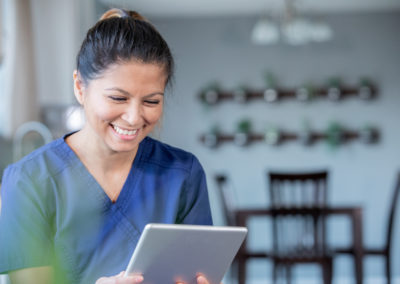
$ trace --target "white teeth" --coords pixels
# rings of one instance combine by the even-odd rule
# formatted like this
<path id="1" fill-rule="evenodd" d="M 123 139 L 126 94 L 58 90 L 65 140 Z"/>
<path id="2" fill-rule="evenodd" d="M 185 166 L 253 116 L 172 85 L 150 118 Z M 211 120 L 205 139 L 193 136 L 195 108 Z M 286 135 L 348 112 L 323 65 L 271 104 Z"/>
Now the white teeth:
<path id="1" fill-rule="evenodd" d="M 134 130 L 126 130 L 122 129 L 117 126 L 113 125 L 113 127 L 117 133 L 124 135 L 132 135 L 136 134 L 137 130 L 138 129 Z"/>

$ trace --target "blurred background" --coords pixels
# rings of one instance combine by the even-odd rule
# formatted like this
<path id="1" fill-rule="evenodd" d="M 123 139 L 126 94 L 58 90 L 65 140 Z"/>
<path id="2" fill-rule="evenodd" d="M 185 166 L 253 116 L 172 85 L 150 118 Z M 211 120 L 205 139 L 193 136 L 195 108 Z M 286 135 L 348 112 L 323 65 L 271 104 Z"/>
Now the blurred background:
<path id="1" fill-rule="evenodd" d="M 368 246 L 384 245 L 390 203 L 400 165 L 400 0 L 299 0 L 295 1 L 273 0 L 201 0 L 184 1 L 140 0 L 1 0 L 0 72 L 0 172 L 13 161 L 47 141 L 79 128 L 84 119 L 73 97 L 72 73 L 75 67 L 75 58 L 86 32 L 109 7 L 116 7 L 137 10 L 153 23 L 169 44 L 176 61 L 176 73 L 172 87 L 168 91 L 162 128 L 155 136 L 165 142 L 194 153 L 202 163 L 207 175 L 210 198 L 215 225 L 225 224 L 214 178 L 215 173 L 226 173 L 233 182 L 236 208 L 260 208 L 269 206 L 266 171 L 303 171 L 325 169 L 329 171 L 328 204 L 362 206 L 363 242 Z M 269 250 L 271 243 L 270 225 L 262 217 L 249 221 L 249 248 Z M 351 241 L 349 220 L 340 217 L 329 220 L 328 239 L 330 244 L 345 244 Z M 248 283 L 271 283 L 271 264 L 268 259 L 255 259 L 248 262 Z M 351 257 L 344 255 L 334 259 L 334 283 L 355 283 Z M 379 258 L 365 258 L 364 263 L 364 279 L 366 283 L 385 283 L 384 262 Z M 400 284 L 400 218 L 394 222 L 392 280 Z M 293 274 L 297 283 L 321 283 L 319 269 L 311 265 L 297 267 Z M 252 133 L 244 140 L 235 136 L 238 132 Z M 236 283 L 228 274 L 225 283 Z M 313 144 L 307 139 L 314 135 L 315 140 Z"/>

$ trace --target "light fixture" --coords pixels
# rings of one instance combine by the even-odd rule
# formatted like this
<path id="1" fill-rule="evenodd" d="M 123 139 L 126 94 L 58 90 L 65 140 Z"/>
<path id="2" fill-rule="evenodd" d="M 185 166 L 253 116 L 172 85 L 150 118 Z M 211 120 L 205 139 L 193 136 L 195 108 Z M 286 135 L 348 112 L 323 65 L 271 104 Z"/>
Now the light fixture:
<path id="1" fill-rule="evenodd" d="M 289 44 L 294 45 L 300 45 L 308 43 L 310 41 L 311 37 L 310 31 L 312 30 L 312 23 L 308 20 L 304 18 L 296 18 L 294 19 L 284 23 L 282 26 L 281 31 L 283 35 L 284 40 Z"/>
<path id="2" fill-rule="evenodd" d="M 273 44 L 278 42 L 279 40 L 279 30 L 277 25 L 273 22 L 267 18 L 266 17 L 259 20 L 254 27 L 252 31 L 251 38 L 252 42 L 256 44 L 265 45 Z"/>
<path id="3" fill-rule="evenodd" d="M 311 18 L 306 18 L 305 16 L 299 15 L 298 10 L 295 6 L 294 0 L 285 0 L 285 7 L 279 20 L 274 21 L 266 16 L 260 19 L 253 28 L 251 35 L 251 40 L 254 44 L 263 45 L 269 45 L 277 43 L 280 40 L 290 45 L 301 45 L 313 42 L 323 42 L 331 40 L 333 37 L 333 31 L 329 25 L 321 21 L 312 20 Z"/>
<path id="4" fill-rule="evenodd" d="M 313 25 L 313 27 L 311 33 L 312 40 L 316 42 L 323 42 L 331 40 L 333 37 L 333 31 L 331 27 L 325 23 L 321 22 L 317 22 L 315 21 Z"/>

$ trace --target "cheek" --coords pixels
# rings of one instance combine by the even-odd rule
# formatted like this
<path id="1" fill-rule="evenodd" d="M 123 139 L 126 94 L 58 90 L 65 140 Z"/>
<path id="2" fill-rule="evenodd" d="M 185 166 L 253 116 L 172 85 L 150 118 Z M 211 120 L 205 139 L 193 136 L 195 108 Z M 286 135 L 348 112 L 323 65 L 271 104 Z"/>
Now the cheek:
<path id="1" fill-rule="evenodd" d="M 149 123 L 154 124 L 155 124 L 160 120 L 162 116 L 163 110 L 162 106 L 156 108 L 147 110 L 145 114 L 146 119 Z"/>
<path id="2" fill-rule="evenodd" d="M 117 115 L 118 117 L 118 112 L 116 108 L 111 108 L 105 104 L 97 103 L 99 104 L 93 105 L 91 106 L 93 107 L 87 107 L 86 110 L 86 115 L 93 118 L 94 120 L 107 121 L 112 121 Z"/>

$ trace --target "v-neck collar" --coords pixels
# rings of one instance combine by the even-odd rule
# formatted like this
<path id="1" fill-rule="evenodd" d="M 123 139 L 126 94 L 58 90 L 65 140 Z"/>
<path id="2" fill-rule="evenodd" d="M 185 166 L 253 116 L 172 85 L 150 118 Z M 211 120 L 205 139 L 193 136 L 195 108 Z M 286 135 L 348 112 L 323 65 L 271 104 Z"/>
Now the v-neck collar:
<path id="1" fill-rule="evenodd" d="M 111 208 L 123 208 L 126 204 L 133 191 L 141 173 L 140 171 L 136 171 L 140 162 L 142 156 L 143 150 L 146 146 L 142 145 L 146 143 L 147 137 L 142 140 L 139 144 L 137 152 L 132 164 L 131 168 L 125 181 L 123 185 L 120 193 L 116 201 L 114 203 L 109 197 L 101 186 L 90 172 L 72 149 L 66 142 L 65 139 L 73 133 L 65 135 L 62 139 L 62 143 L 64 150 L 68 155 L 71 159 L 67 159 L 70 163 L 76 173 L 81 179 L 87 183 L 87 188 L 83 188 L 80 190 L 89 190 L 94 194 L 95 198 L 102 202 L 104 210 L 108 210 Z"/>

